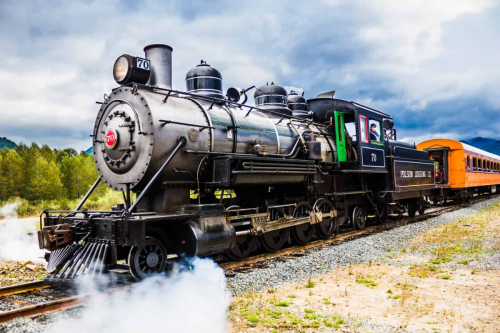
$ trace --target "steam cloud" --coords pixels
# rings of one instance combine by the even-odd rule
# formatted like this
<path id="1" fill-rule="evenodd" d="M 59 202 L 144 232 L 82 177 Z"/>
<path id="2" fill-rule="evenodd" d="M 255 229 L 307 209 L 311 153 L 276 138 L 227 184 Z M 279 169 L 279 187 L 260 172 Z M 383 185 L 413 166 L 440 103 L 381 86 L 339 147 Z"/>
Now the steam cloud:
<path id="1" fill-rule="evenodd" d="M 226 311 L 231 301 L 231 294 L 226 287 L 226 280 L 223 270 L 210 259 L 202 259 L 196 258 L 191 265 L 195 269 L 181 271 L 177 270 L 168 277 L 158 276 L 147 279 L 135 285 L 131 289 L 117 292 L 109 295 L 104 292 L 97 292 L 94 283 L 88 280 L 81 282 L 79 288 L 80 293 L 96 292 L 98 296 L 92 297 L 91 303 L 84 308 L 80 319 L 64 319 L 53 326 L 49 331 L 62 332 L 66 331 L 75 333 L 88 332 L 112 333 L 135 332 L 207 332 L 214 333 L 226 331 Z"/>
<path id="2" fill-rule="evenodd" d="M 41 258 L 44 254 L 44 251 L 39 249 L 36 234 L 36 225 L 33 223 L 24 223 L 17 220 L 16 208 L 19 206 L 20 202 L 14 202 L 0 207 L 0 218 L 5 218 L 0 221 L 0 258 L 5 260 L 22 261 L 30 261 L 38 263 L 43 263 L 46 261 Z"/>

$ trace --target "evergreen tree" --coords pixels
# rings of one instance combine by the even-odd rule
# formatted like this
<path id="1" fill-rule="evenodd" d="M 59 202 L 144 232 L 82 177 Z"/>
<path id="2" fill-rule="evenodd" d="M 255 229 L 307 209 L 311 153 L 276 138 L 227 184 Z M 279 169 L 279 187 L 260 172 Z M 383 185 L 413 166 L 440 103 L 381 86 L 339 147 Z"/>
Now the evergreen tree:
<path id="1" fill-rule="evenodd" d="M 0 152 L 2 162 L 0 166 L 0 200 L 6 200 L 10 198 L 20 196 L 23 184 L 23 168 L 24 164 L 21 158 L 15 150 L 6 149 L 2 149 Z"/>
<path id="2" fill-rule="evenodd" d="M 39 147 L 35 142 L 29 146 L 21 143 L 13 149 L 0 149 L 0 201 L 4 201 L 14 197 L 20 197 L 32 201 L 62 199 L 62 198 L 75 199 L 83 196 L 98 177 L 98 173 L 94 164 L 93 157 L 83 152 L 78 154 L 76 150 L 69 148 L 61 150 L 53 149 L 46 145 Z M 104 185 L 97 188 L 96 195 L 103 195 L 106 189 Z"/>

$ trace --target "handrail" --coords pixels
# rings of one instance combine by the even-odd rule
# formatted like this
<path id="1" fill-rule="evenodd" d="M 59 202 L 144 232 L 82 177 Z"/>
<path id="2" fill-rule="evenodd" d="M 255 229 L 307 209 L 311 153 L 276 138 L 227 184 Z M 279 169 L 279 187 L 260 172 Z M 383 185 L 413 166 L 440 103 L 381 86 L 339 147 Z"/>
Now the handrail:
<path id="1" fill-rule="evenodd" d="M 124 209 L 121 217 L 127 217 L 131 214 L 148 191 L 159 176 L 177 153 L 182 147 L 186 145 L 187 139 L 183 136 L 178 137 L 178 143 L 172 152 L 164 163 L 152 178 L 137 198 L 133 204 L 129 209 Z"/>
<path id="2" fill-rule="evenodd" d="M 249 108 L 251 112 L 254 110 L 263 112 L 286 118 L 295 120 L 300 121 L 304 121 L 304 119 L 296 117 L 289 115 L 284 115 L 281 113 L 269 110 L 262 109 L 254 106 L 251 106 L 234 102 L 212 98 L 191 93 L 165 88 L 156 87 L 152 87 L 144 85 L 137 85 L 138 88 L 144 88 L 150 90 L 154 92 L 159 91 L 164 91 L 181 95 L 191 96 L 200 99 L 212 102 L 223 104 L 228 104 L 232 106 L 236 105 L 234 106 Z M 316 126 L 321 126 L 326 127 L 329 125 L 326 125 L 314 122 L 310 122 Z"/>

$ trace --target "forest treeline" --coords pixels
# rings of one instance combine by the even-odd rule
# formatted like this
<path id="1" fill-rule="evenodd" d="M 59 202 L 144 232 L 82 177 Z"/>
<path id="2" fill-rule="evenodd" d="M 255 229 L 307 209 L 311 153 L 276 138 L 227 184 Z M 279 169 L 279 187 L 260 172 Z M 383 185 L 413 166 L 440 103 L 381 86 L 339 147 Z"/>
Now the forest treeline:
<path id="1" fill-rule="evenodd" d="M 72 200 L 83 196 L 98 176 L 92 157 L 84 152 L 78 153 L 75 149 L 52 150 L 47 144 L 40 147 L 35 143 L 30 146 L 21 144 L 12 149 L 3 148 L 0 152 L 0 201 L 5 201 L 17 197 L 32 201 L 64 199 Z"/>
<path id="2" fill-rule="evenodd" d="M 21 216 L 38 215 L 43 209 L 60 210 L 74 209 L 77 203 L 85 194 L 98 177 L 92 156 L 82 152 L 78 153 L 75 149 L 51 149 L 47 144 L 40 147 L 35 142 L 30 145 L 20 144 L 12 149 L 0 148 L 0 206 L 6 203 L 18 202 L 17 213 Z M 100 184 L 86 205 L 86 208 L 93 209 L 108 208 L 122 200 L 121 193 L 109 190 L 105 185 Z"/>

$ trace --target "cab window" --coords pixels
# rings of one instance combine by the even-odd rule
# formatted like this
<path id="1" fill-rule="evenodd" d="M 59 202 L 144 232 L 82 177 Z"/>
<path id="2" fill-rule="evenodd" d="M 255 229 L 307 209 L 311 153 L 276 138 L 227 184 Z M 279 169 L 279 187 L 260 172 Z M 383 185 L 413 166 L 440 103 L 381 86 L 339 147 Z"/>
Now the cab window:
<path id="1" fill-rule="evenodd" d="M 381 130 L 381 122 L 377 120 L 370 119 L 369 124 L 369 133 L 370 141 L 373 142 L 379 143 L 383 141 L 383 136 Z"/>
<path id="2" fill-rule="evenodd" d="M 366 116 L 364 116 L 360 115 L 360 137 L 362 142 L 368 142 L 368 135 L 367 124 L 367 120 Z"/>

